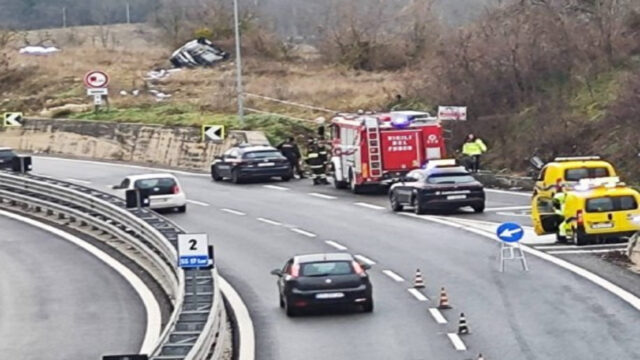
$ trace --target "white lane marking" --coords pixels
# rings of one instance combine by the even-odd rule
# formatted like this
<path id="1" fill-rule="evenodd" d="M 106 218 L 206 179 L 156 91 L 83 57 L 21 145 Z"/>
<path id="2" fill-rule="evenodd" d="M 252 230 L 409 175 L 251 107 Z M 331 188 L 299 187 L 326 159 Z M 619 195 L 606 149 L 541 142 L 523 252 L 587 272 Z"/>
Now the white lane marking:
<path id="1" fill-rule="evenodd" d="M 371 209 L 378 210 L 384 210 L 385 208 L 381 206 L 376 205 L 362 202 L 355 202 L 354 205 Z"/>
<path id="2" fill-rule="evenodd" d="M 461 351 L 466 351 L 467 349 L 466 345 L 465 344 L 459 336 L 458 334 L 454 333 L 448 333 L 447 335 L 456 350 Z"/>
<path id="3" fill-rule="evenodd" d="M 217 276 L 220 283 L 220 289 L 224 296 L 227 300 L 234 314 L 238 328 L 239 337 L 238 356 L 238 360 L 255 360 L 255 338 L 254 327 L 248 309 L 240 296 L 237 292 L 222 276 Z"/>
<path id="4" fill-rule="evenodd" d="M 582 246 L 570 245 L 559 245 L 555 246 L 551 245 L 547 246 L 534 246 L 535 249 L 540 250 L 554 250 L 573 249 L 577 249 L 586 250 L 602 248 L 625 248 L 629 245 L 626 243 L 622 243 L 618 244 L 604 244 L 586 245 Z"/>
<path id="5" fill-rule="evenodd" d="M 347 247 L 344 246 L 336 242 L 329 240 L 325 241 L 326 244 L 335 248 L 342 251 L 347 250 Z"/>
<path id="6" fill-rule="evenodd" d="M 403 282 L 405 281 L 402 277 L 390 270 L 383 270 L 382 272 L 386 275 L 392 279 L 397 282 Z"/>
<path id="7" fill-rule="evenodd" d="M 584 278 L 603 288 L 628 303 L 637 310 L 640 310 L 640 298 L 626 290 L 595 274 L 587 270 L 562 259 L 549 254 L 526 245 L 521 244 L 521 249 L 527 253 L 552 263 Z M 499 243 L 501 241 L 496 238 L 494 233 L 487 232 L 447 221 L 433 217 L 418 216 L 414 214 L 406 213 L 400 213 L 400 215 L 419 218 L 428 221 L 464 230 L 490 239 Z"/>
<path id="8" fill-rule="evenodd" d="M 485 192 L 496 193 L 521 196 L 531 197 L 531 193 L 523 192 L 510 191 L 506 190 L 493 189 L 489 189 L 485 188 L 484 190 Z"/>
<path id="9" fill-rule="evenodd" d="M 219 210 L 221 210 L 221 211 L 236 215 L 240 216 L 244 216 L 247 214 L 242 212 L 230 209 L 224 208 L 223 208 Z"/>
<path id="10" fill-rule="evenodd" d="M 418 290 L 414 288 L 410 288 L 408 289 L 407 289 L 409 293 L 415 297 L 418 301 L 420 301 L 424 302 L 429 300 L 427 297 Z"/>
<path id="11" fill-rule="evenodd" d="M 12 213 L 0 209 L 0 215 L 14 219 L 53 234 L 81 248 L 100 260 L 113 269 L 125 279 L 134 289 L 143 302 L 146 312 L 147 325 L 144 339 L 139 353 L 148 353 L 152 352 L 161 331 L 161 314 L 160 307 L 155 297 L 151 291 L 147 286 L 135 273 L 103 251 L 75 236 L 49 225 Z"/>
<path id="12" fill-rule="evenodd" d="M 429 308 L 429 311 L 431 315 L 438 324 L 445 324 L 448 322 L 447 321 L 439 310 L 438 308 Z"/>
<path id="13" fill-rule="evenodd" d="M 618 252 L 622 252 L 625 250 L 623 249 L 601 249 L 599 250 L 568 250 L 552 251 L 548 251 L 547 254 L 561 255 L 564 254 L 582 254 L 597 253 Z"/>
<path id="14" fill-rule="evenodd" d="M 331 200 L 337 199 L 337 197 L 329 195 L 318 193 L 307 193 L 311 196 L 313 196 L 319 198 Z"/>
<path id="15" fill-rule="evenodd" d="M 260 217 L 256 219 L 258 220 L 258 221 L 272 225 L 277 226 L 283 225 L 281 223 L 276 221 L 265 218 L 262 218 Z"/>
<path id="16" fill-rule="evenodd" d="M 283 191 L 288 191 L 289 189 L 290 188 L 274 185 L 263 185 L 264 189 L 265 188 L 276 190 Z"/>
<path id="17" fill-rule="evenodd" d="M 362 255 L 358 254 L 353 256 L 355 258 L 366 264 L 371 265 L 375 265 L 376 263 L 372 260 Z"/>
<path id="18" fill-rule="evenodd" d="M 497 215 L 515 217 L 529 217 L 532 216 L 528 213 L 524 213 L 506 212 L 496 212 Z"/>
<path id="19" fill-rule="evenodd" d="M 209 207 L 210 205 L 210 204 L 198 201 L 192 200 L 186 200 L 186 202 L 197 205 L 205 207 Z"/>
<path id="20" fill-rule="evenodd" d="M 71 162 L 84 163 L 103 166 L 121 167 L 146 170 L 167 172 L 177 174 L 193 176 L 205 177 L 209 177 L 211 175 L 200 173 L 194 172 L 184 171 L 173 169 L 158 167 L 153 167 L 116 163 L 105 161 L 95 161 L 87 160 L 69 159 L 56 157 L 40 156 L 34 156 L 33 159 L 42 159 L 58 161 L 67 162 Z"/>
<path id="21" fill-rule="evenodd" d="M 70 182 L 82 184 L 88 185 L 92 183 L 89 181 L 77 179 L 71 178 L 66 178 L 63 180 Z"/>
<path id="22" fill-rule="evenodd" d="M 532 207 L 528 206 L 510 206 L 508 207 L 501 207 L 489 208 L 485 208 L 485 211 L 488 212 L 509 211 L 510 210 L 528 210 Z"/>
<path id="23" fill-rule="evenodd" d="M 290 228 L 290 230 L 297 233 L 308 237 L 313 238 L 317 237 L 317 235 L 313 233 L 297 228 Z"/>

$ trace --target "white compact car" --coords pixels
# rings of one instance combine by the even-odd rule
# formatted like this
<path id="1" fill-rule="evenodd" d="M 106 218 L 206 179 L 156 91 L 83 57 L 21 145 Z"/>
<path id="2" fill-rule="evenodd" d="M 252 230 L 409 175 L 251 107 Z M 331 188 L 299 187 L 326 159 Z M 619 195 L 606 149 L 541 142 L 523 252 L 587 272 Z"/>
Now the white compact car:
<path id="1" fill-rule="evenodd" d="M 165 173 L 157 174 L 134 175 L 128 176 L 118 185 L 113 186 L 113 189 L 122 190 L 130 190 L 137 189 L 149 191 L 150 209 L 174 209 L 180 212 L 186 212 L 186 195 L 182 189 L 178 180 L 174 175 Z"/>

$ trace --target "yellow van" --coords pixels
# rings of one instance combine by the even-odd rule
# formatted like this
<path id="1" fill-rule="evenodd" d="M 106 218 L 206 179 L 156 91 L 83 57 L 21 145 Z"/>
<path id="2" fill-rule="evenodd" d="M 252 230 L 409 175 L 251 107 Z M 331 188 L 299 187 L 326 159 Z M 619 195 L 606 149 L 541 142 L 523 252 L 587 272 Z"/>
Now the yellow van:
<path id="1" fill-rule="evenodd" d="M 563 215 L 561 216 L 555 213 L 552 199 L 538 195 L 533 197 L 532 208 L 532 215 L 535 231 L 538 235 L 553 233 L 558 234 L 558 229 L 564 217 L 566 226 L 566 240 L 557 235 L 560 243 L 569 239 L 576 245 L 582 245 L 589 242 L 603 242 L 608 239 L 623 238 L 628 237 L 640 230 L 640 193 L 620 182 L 618 178 L 603 178 L 601 179 L 586 179 L 567 192 Z"/>
<path id="2" fill-rule="evenodd" d="M 548 198 L 552 198 L 557 191 L 557 187 L 562 187 L 575 185 L 582 179 L 613 177 L 617 176 L 614 167 L 608 162 L 601 160 L 601 158 L 596 156 L 588 157 L 561 157 L 554 159 L 554 161 L 544 165 L 540 171 L 539 176 L 535 184 L 534 195 L 539 195 Z"/>

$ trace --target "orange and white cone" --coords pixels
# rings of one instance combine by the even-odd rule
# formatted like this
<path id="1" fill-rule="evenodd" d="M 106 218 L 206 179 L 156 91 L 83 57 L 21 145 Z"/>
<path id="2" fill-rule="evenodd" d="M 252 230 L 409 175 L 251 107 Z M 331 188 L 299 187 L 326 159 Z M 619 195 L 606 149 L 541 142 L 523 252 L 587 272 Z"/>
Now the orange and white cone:
<path id="1" fill-rule="evenodd" d="M 460 316 L 458 328 L 458 334 L 461 335 L 469 334 L 470 332 L 464 313 L 461 313 Z"/>
<path id="2" fill-rule="evenodd" d="M 441 290 L 438 308 L 441 309 L 451 309 L 451 306 L 450 306 L 448 297 L 446 291 L 444 287 L 442 287 Z"/>
<path id="3" fill-rule="evenodd" d="M 417 269 L 416 272 L 414 280 L 414 288 L 425 288 L 425 284 L 420 269 Z"/>

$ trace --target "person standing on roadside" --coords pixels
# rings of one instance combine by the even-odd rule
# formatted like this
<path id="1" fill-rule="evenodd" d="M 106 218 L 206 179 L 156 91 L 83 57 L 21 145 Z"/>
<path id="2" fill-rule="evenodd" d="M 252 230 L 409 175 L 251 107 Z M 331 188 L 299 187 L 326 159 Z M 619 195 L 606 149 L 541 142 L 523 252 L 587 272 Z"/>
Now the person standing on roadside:
<path id="1" fill-rule="evenodd" d="M 278 150 L 285 156 L 291 165 L 293 171 L 298 174 L 299 178 L 301 179 L 305 178 L 304 174 L 300 166 L 301 153 L 298 146 L 295 142 L 293 137 L 289 137 L 286 141 L 277 146 Z"/>
<path id="2" fill-rule="evenodd" d="M 487 147 L 483 141 L 479 138 L 476 138 L 474 134 L 469 134 L 466 139 L 462 147 L 462 154 L 470 159 L 470 163 L 467 167 L 469 171 L 477 173 L 480 167 L 480 156 L 487 151 Z"/>

